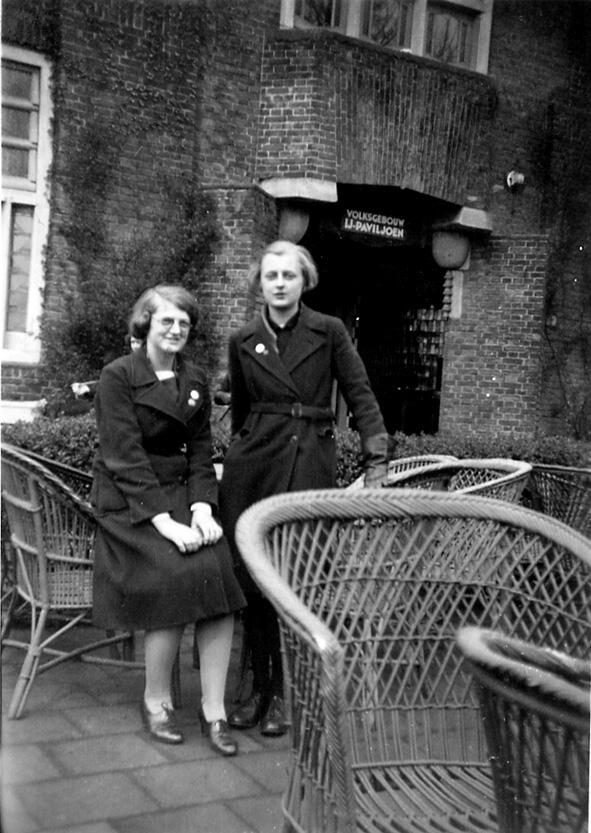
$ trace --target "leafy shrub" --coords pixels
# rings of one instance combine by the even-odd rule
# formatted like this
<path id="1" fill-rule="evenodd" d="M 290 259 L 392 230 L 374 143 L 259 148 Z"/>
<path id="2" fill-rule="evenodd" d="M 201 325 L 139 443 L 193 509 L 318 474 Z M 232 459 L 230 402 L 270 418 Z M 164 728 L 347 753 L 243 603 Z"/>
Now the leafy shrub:
<path id="1" fill-rule="evenodd" d="M 498 433 L 484 434 L 462 430 L 443 431 L 433 435 L 406 435 L 398 431 L 392 437 L 392 457 L 398 458 L 417 455 L 432 454 L 448 454 L 461 458 L 487 458 L 496 457 L 523 460 L 531 463 L 535 462 L 560 465 L 585 467 L 591 465 L 591 443 L 562 436 L 535 434 L 530 435 Z"/>
<path id="2" fill-rule="evenodd" d="M 406 435 L 398 432 L 391 437 L 390 457 L 395 458 L 427 454 L 450 454 L 461 458 L 498 457 L 571 466 L 591 466 L 591 443 L 560 436 L 536 435 L 479 434 L 462 430 L 443 432 L 433 435 Z M 2 425 L 2 439 L 8 442 L 85 471 L 90 470 L 97 442 L 94 414 L 90 412 L 81 416 L 39 417 L 30 422 L 20 422 Z M 336 431 L 337 451 L 337 485 L 342 488 L 354 481 L 361 472 L 361 452 L 359 434 L 353 430 Z M 213 419 L 212 424 L 213 459 L 217 462 L 222 462 L 230 440 L 229 419 Z"/>
<path id="3" fill-rule="evenodd" d="M 28 422 L 24 421 L 3 425 L 1 433 L 3 441 L 42 455 L 56 461 L 84 471 L 90 471 L 97 443 L 95 416 L 93 412 L 80 416 L 65 416 L 54 418 L 42 416 Z"/>

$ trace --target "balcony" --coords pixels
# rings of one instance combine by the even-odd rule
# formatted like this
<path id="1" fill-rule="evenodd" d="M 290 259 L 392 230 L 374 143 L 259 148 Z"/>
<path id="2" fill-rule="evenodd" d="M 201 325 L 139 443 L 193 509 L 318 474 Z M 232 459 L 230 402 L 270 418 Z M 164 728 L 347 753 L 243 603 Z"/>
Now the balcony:
<path id="1" fill-rule="evenodd" d="M 472 204 L 480 205 L 486 193 L 487 147 L 496 99 L 495 87 L 489 77 L 400 52 L 394 52 L 323 30 L 283 30 L 271 33 L 266 41 L 263 64 L 257 175 L 258 180 L 309 179 L 323 182 L 389 186 L 409 189 L 457 204 L 465 204 L 470 193 Z"/>

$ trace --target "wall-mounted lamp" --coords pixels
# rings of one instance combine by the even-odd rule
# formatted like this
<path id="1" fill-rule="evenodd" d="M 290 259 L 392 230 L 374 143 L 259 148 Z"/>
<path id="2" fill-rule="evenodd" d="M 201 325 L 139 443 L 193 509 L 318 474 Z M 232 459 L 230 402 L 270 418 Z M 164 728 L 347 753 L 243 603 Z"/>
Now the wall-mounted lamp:
<path id="1" fill-rule="evenodd" d="M 506 183 L 507 187 L 510 191 L 514 192 L 520 189 L 524 186 L 525 182 L 525 176 L 522 172 L 515 170 L 511 170 L 506 176 Z"/>

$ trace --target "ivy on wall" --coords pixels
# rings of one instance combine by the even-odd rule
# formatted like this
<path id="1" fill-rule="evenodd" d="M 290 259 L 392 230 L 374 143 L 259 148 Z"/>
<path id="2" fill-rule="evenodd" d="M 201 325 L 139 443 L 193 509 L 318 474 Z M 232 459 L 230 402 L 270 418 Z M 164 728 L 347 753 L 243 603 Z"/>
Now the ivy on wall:
<path id="1" fill-rule="evenodd" d="M 213 199 L 200 190 L 200 178 L 195 162 L 195 134 L 198 121 L 200 63 L 203 59 L 199 46 L 208 11 L 174 3 L 103 0 L 72 0 L 61 8 L 59 56 L 56 60 L 52 91 L 55 109 L 50 238 L 46 254 L 48 276 L 42 325 L 44 391 L 50 413 L 60 413 L 71 405 L 71 382 L 97 378 L 104 364 L 124 352 L 128 314 L 141 291 L 158 283 L 180 283 L 200 298 L 199 288 L 220 231 Z M 211 315 L 204 302 L 197 342 L 201 363 L 209 367 L 214 359 L 210 321 Z M 79 33 L 85 33 L 83 48 L 79 48 Z"/>
<path id="2" fill-rule="evenodd" d="M 553 231 L 547 274 L 545 335 L 546 349 L 544 359 L 543 373 L 546 390 L 558 389 L 551 399 L 550 417 L 565 426 L 569 434 L 579 439 L 591 439 L 591 246 L 589 194 L 591 190 L 591 160 L 590 143 L 591 119 L 588 112 L 572 106 L 568 109 L 556 103 L 549 108 L 549 127 L 553 136 L 555 158 L 550 168 L 553 200 L 547 211 L 553 215 Z"/>

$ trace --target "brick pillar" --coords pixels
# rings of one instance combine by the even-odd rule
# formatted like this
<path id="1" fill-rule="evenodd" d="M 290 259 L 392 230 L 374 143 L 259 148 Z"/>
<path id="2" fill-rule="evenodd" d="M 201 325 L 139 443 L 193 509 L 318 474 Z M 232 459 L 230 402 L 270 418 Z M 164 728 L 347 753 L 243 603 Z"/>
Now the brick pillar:
<path id="1" fill-rule="evenodd" d="M 218 372 L 222 372 L 226 365 L 227 345 L 230 334 L 247 320 L 254 312 L 255 300 L 249 291 L 247 277 L 249 269 L 267 243 L 271 242 L 277 236 L 278 214 L 275 201 L 255 186 L 207 189 L 216 202 L 217 217 L 221 234 L 207 277 L 200 288 L 200 296 L 212 319 L 212 331 L 217 359 L 216 364 Z"/>
<path id="2" fill-rule="evenodd" d="M 482 432 L 527 433 L 537 429 L 540 418 L 541 369 L 541 347 L 548 240 L 546 235 L 518 235 L 491 239 L 487 245 L 473 248 L 471 267 L 464 275 L 462 304 L 459 318 L 450 318 L 446 327 L 440 418 L 440 430 L 464 428 Z"/>

